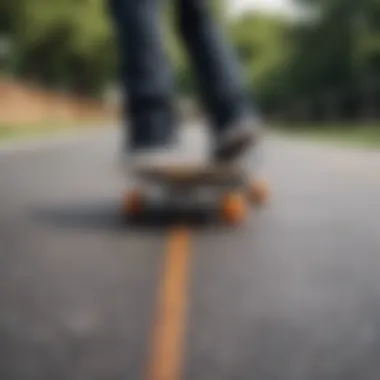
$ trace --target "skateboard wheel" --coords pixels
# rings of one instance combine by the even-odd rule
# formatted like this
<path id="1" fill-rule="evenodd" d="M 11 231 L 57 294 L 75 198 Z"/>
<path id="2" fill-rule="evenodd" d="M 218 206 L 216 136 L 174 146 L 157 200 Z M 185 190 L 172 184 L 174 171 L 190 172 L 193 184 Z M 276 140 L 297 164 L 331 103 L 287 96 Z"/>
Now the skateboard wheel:
<path id="1" fill-rule="evenodd" d="M 222 217 L 224 221 L 231 225 L 234 225 L 243 222 L 247 216 L 247 206 L 244 198 L 241 194 L 237 193 L 231 193 L 224 196 L 222 200 L 221 209 L 222 213 Z"/>
<path id="2" fill-rule="evenodd" d="M 256 204 L 261 205 L 265 204 L 268 201 L 270 192 L 269 187 L 269 186 L 265 181 L 261 180 L 257 180 L 253 182 L 252 182 L 248 190 L 249 194 L 249 199 Z"/>
<path id="3" fill-rule="evenodd" d="M 123 198 L 123 202 L 122 206 L 123 214 L 127 216 L 135 216 L 139 214 L 143 211 L 144 203 L 144 197 L 141 191 L 135 190 L 133 190 L 126 193 Z"/>

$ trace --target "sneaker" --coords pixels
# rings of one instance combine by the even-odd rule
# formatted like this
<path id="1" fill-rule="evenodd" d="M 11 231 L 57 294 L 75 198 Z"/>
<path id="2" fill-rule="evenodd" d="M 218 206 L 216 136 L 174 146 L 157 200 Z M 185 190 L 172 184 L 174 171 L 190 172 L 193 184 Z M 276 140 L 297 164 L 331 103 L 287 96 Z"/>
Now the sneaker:
<path id="1" fill-rule="evenodd" d="M 218 138 L 214 154 L 214 160 L 218 163 L 231 163 L 241 158 L 249 150 L 255 147 L 259 139 L 261 126 L 257 121 L 250 119 L 237 123 L 229 128 Z"/>

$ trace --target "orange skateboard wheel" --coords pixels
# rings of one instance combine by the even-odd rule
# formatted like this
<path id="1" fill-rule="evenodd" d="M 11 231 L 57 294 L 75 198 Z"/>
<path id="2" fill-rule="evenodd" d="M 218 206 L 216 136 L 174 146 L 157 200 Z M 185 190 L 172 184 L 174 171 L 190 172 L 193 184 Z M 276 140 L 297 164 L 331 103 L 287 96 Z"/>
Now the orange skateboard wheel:
<path id="1" fill-rule="evenodd" d="M 246 219 L 247 215 L 247 205 L 245 200 L 242 194 L 238 193 L 230 193 L 225 195 L 222 199 L 221 206 L 222 217 L 224 221 L 231 225 L 235 225 L 241 223 Z"/>

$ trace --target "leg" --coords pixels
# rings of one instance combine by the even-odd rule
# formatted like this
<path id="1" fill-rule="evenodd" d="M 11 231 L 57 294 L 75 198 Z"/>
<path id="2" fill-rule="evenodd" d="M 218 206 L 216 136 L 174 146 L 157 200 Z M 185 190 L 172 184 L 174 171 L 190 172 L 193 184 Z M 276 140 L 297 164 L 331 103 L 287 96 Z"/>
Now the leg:
<path id="1" fill-rule="evenodd" d="M 172 79 L 169 65 L 164 53 L 160 36 L 159 19 L 159 12 L 162 0 L 110 0 L 111 14 L 114 22 L 120 49 L 122 86 L 125 94 L 128 94 L 128 107 L 125 99 L 125 117 L 128 112 L 131 124 L 129 142 L 129 147 L 125 142 L 125 147 L 133 150 L 162 147 L 170 143 L 174 137 L 175 117 L 172 105 Z"/>
<path id="2" fill-rule="evenodd" d="M 242 129 L 242 121 L 248 119 L 254 119 L 255 113 L 251 106 L 249 98 L 240 75 L 240 67 L 232 49 L 227 43 L 212 17 L 210 10 L 210 0 L 177 0 L 179 23 L 179 28 L 189 50 L 198 78 L 205 104 L 209 111 L 214 129 L 220 140 L 215 153 L 217 159 L 230 159 L 240 154 L 249 143 L 253 142 L 255 127 L 251 121 L 248 129 L 245 121 Z M 245 132 L 234 133 L 238 129 Z"/>

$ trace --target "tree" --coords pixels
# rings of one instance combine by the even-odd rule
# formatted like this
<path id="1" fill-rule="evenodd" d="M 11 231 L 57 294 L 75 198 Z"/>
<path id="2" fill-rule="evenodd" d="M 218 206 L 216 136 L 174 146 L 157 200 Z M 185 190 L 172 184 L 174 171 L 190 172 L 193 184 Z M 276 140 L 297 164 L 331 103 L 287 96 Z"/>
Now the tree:
<path id="1" fill-rule="evenodd" d="M 82 0 L 56 0 L 52 2 L 48 0 L 17 0 L 6 7 L 8 20 L 17 46 L 17 63 L 15 70 L 19 75 L 31 77 L 47 85 L 64 86 L 79 92 L 92 93 L 97 91 L 105 77 L 109 76 L 113 70 L 115 58 L 114 46 L 111 32 L 102 0 L 94 0 L 90 2 Z"/>
<path id="2" fill-rule="evenodd" d="M 273 102 L 275 98 L 279 96 L 286 91 L 286 86 L 287 82 L 284 73 L 292 52 L 292 45 L 291 41 L 288 37 L 291 25 L 283 20 L 272 17 L 266 17 L 253 14 L 248 15 L 235 21 L 231 26 L 231 30 L 232 40 L 236 47 L 239 56 L 246 70 L 248 81 L 256 96 L 262 103 Z"/>

